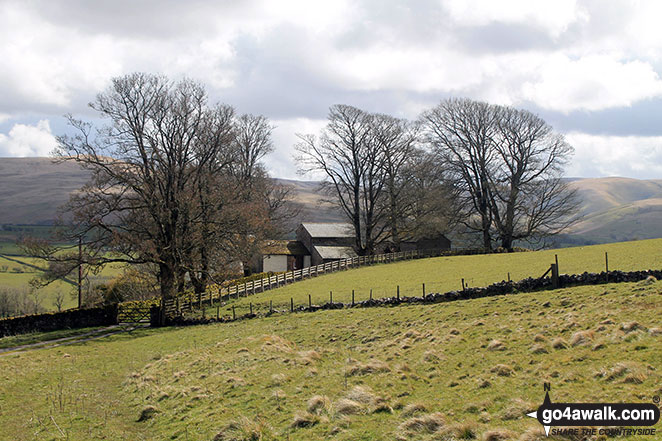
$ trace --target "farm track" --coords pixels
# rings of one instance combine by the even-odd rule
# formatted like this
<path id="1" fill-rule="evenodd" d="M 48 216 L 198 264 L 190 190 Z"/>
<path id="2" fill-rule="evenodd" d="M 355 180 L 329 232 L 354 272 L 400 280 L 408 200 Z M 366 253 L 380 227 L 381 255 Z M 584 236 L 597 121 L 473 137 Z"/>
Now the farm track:
<path id="1" fill-rule="evenodd" d="M 7 348 L 0 349 L 0 357 L 21 352 L 26 352 L 41 349 L 58 347 L 100 339 L 109 336 L 124 332 L 129 332 L 139 328 L 150 326 L 148 324 L 144 325 L 128 326 L 120 325 L 114 325 L 74 336 L 61 338 L 23 345 Z"/>

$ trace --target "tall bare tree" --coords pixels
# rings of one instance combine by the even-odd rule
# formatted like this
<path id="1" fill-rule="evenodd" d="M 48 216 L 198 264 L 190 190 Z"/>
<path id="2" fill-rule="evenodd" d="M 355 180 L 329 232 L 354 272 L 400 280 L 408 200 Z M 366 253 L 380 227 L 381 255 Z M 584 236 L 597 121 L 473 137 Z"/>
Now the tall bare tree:
<path id="1" fill-rule="evenodd" d="M 85 252 L 82 258 L 89 267 L 114 262 L 141 264 L 155 268 L 162 299 L 172 298 L 184 285 L 188 275 L 198 291 L 204 289 L 210 276 L 223 259 L 236 259 L 234 245 L 267 223 L 262 216 L 270 210 L 265 200 L 246 193 L 247 182 L 238 180 L 232 172 L 236 170 L 256 170 L 260 155 L 245 159 L 239 153 L 236 128 L 243 121 L 252 121 L 251 117 L 240 117 L 238 125 L 232 108 L 223 105 L 209 106 L 204 86 L 186 79 L 174 83 L 165 77 L 138 73 L 114 79 L 110 88 L 99 95 L 91 105 L 109 124 L 95 130 L 92 125 L 69 116 L 69 123 L 77 131 L 77 135 L 60 137 L 56 160 L 77 162 L 92 172 L 91 182 L 72 197 L 66 208 L 72 218 L 71 233 L 83 238 Z M 74 268 L 81 259 L 68 258 L 53 248 L 33 246 L 33 251 L 55 263 Z M 264 125 L 264 119 L 258 118 L 259 123 Z"/>
<path id="2" fill-rule="evenodd" d="M 463 190 L 464 200 L 463 204 L 467 209 L 463 224 L 470 229 L 481 233 L 483 247 L 487 250 L 492 249 L 492 230 L 493 216 L 490 204 L 490 176 L 493 172 L 496 155 L 493 146 L 493 141 L 496 130 L 494 108 L 488 104 L 465 99 L 449 99 L 442 102 L 436 107 L 422 114 L 421 119 L 425 129 L 426 139 L 438 155 L 439 162 L 450 165 L 450 170 Z"/>
<path id="3" fill-rule="evenodd" d="M 506 249 L 512 249 L 515 240 L 536 242 L 562 231 L 575 221 L 578 202 L 575 192 L 570 190 L 562 180 L 563 167 L 574 150 L 541 118 L 527 111 L 463 99 L 449 99 L 423 114 L 421 118 L 426 130 L 426 136 L 442 163 L 454 173 L 467 202 L 464 225 L 481 233 L 484 249 L 491 249 L 494 241 Z"/>
<path id="4" fill-rule="evenodd" d="M 418 130 L 417 125 L 405 120 L 382 114 L 375 114 L 372 118 L 373 139 L 380 151 L 382 158 L 384 187 L 385 197 L 383 198 L 386 221 L 384 225 L 395 250 L 399 252 L 402 239 L 412 239 L 412 233 L 409 223 L 414 213 L 413 209 L 416 202 L 409 173 L 414 159 L 423 157 L 417 154 Z"/>
<path id="5" fill-rule="evenodd" d="M 492 190 L 490 194 L 494 222 L 501 247 L 511 250 L 515 240 L 543 240 L 547 237 L 560 233 L 575 221 L 579 202 L 575 190 L 569 189 L 562 179 L 563 168 L 573 151 L 572 147 L 541 118 L 527 111 L 508 107 L 499 107 L 495 109 L 497 130 L 494 145 L 498 158 L 499 166 L 490 177 Z"/>
<path id="6" fill-rule="evenodd" d="M 318 171 L 325 175 L 324 188 L 336 201 L 353 227 L 355 235 L 355 247 L 360 255 L 371 254 L 382 238 L 384 211 L 381 199 L 384 195 L 383 153 L 375 141 L 371 115 L 355 107 L 344 105 L 334 105 L 329 109 L 328 123 L 318 140 L 314 135 L 299 135 L 300 141 L 295 147 L 298 153 L 297 159 L 303 172 Z"/>

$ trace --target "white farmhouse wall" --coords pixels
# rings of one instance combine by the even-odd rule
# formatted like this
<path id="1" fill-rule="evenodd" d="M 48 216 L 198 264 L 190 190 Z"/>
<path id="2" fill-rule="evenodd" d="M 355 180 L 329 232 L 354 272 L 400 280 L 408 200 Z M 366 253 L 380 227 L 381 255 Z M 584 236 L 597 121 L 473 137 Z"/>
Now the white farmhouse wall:
<path id="1" fill-rule="evenodd" d="M 263 255 L 263 272 L 270 272 L 268 271 L 276 272 L 287 271 L 287 255 Z"/>

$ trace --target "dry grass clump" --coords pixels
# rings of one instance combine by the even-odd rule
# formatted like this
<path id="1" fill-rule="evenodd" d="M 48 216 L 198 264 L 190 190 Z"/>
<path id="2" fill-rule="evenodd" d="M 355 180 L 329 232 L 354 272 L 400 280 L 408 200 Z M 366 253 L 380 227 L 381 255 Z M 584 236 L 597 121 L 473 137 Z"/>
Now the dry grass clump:
<path id="1" fill-rule="evenodd" d="M 426 405 L 422 403 L 411 403 L 404 407 L 401 413 L 401 417 L 410 417 L 422 413 L 426 412 L 428 410 Z"/>
<path id="2" fill-rule="evenodd" d="M 385 399 L 374 394 L 371 389 L 365 386 L 355 386 L 342 398 L 335 402 L 334 407 L 337 414 L 344 415 L 350 415 L 362 413 L 378 413 L 383 412 L 392 413 L 393 409 L 388 404 Z"/>
<path id="3" fill-rule="evenodd" d="M 289 353 L 293 352 L 296 348 L 296 344 L 279 336 L 275 335 L 265 335 L 262 339 L 263 343 L 262 345 L 262 349 L 267 350 L 272 350 Z"/>
<path id="4" fill-rule="evenodd" d="M 141 410 L 139 417 L 138 416 L 137 422 L 142 422 L 152 418 L 153 417 L 159 412 L 157 408 L 151 405 L 148 405 Z"/>
<path id="5" fill-rule="evenodd" d="M 546 354 L 549 352 L 548 351 L 545 346 L 544 346 L 540 344 L 535 344 L 530 348 L 530 352 L 531 352 L 534 354 Z"/>
<path id="6" fill-rule="evenodd" d="M 518 440 L 519 441 L 545 441 L 548 439 L 543 428 L 534 426 L 529 428 L 526 432 L 522 433 Z"/>
<path id="7" fill-rule="evenodd" d="M 329 410 L 331 406 L 331 403 L 328 397 L 323 395 L 315 395 L 308 400 L 307 407 L 307 412 L 315 414 L 320 414 L 325 411 Z"/>
<path id="8" fill-rule="evenodd" d="M 366 363 L 355 362 L 351 365 L 349 367 L 347 371 L 347 375 L 351 376 L 358 375 L 364 375 L 369 374 L 390 372 L 391 370 L 388 364 L 382 361 L 378 360 L 371 360 Z"/>
<path id="9" fill-rule="evenodd" d="M 310 350 L 308 351 L 302 351 L 298 353 L 299 358 L 298 360 L 301 364 L 306 365 L 312 364 L 313 363 L 321 359 L 321 355 L 316 351 L 314 350 Z"/>
<path id="10" fill-rule="evenodd" d="M 498 364 L 496 365 L 490 369 L 490 372 L 497 374 L 499 376 L 504 376 L 508 377 L 513 375 L 514 374 L 514 370 L 509 366 L 504 364 Z"/>
<path id="11" fill-rule="evenodd" d="M 639 282 L 638 285 L 642 285 L 645 286 L 653 284 L 658 281 L 654 276 L 650 275 L 646 278 L 646 279 Z"/>
<path id="12" fill-rule="evenodd" d="M 620 329 L 626 333 L 629 333 L 638 330 L 646 330 L 646 328 L 635 321 L 631 321 L 633 322 L 629 322 L 623 323 L 621 324 Z"/>
<path id="13" fill-rule="evenodd" d="M 644 367 L 636 363 L 628 362 L 621 363 L 618 363 L 609 370 L 603 370 L 597 373 L 596 376 L 605 379 L 605 381 L 611 382 L 622 378 L 622 383 L 635 384 L 642 384 L 648 377 L 648 372 Z"/>
<path id="14" fill-rule="evenodd" d="M 502 420 L 515 420 L 524 417 L 527 413 L 532 411 L 536 407 L 530 403 L 520 399 L 513 399 L 510 403 L 499 415 Z"/>
<path id="15" fill-rule="evenodd" d="M 559 337 L 559 338 L 554 339 L 552 342 L 552 347 L 555 349 L 564 349 L 568 348 L 568 344 L 567 343 L 564 339 Z"/>
<path id="16" fill-rule="evenodd" d="M 242 378 L 238 377 L 231 377 L 227 378 L 226 383 L 230 385 L 233 388 L 244 386 L 246 385 L 246 381 Z"/>
<path id="17" fill-rule="evenodd" d="M 505 429 L 495 429 L 493 430 L 489 430 L 483 433 L 482 437 L 482 441 L 504 441 L 508 440 L 515 439 L 516 435 L 513 431 Z"/>
<path id="18" fill-rule="evenodd" d="M 547 340 L 545 336 L 541 334 L 536 334 L 534 337 L 534 342 L 539 343 L 546 342 Z"/>
<path id="19" fill-rule="evenodd" d="M 449 334 L 455 336 L 460 334 L 460 331 L 458 329 L 454 328 L 453 328 L 449 330 Z"/>
<path id="20" fill-rule="evenodd" d="M 431 351 L 426 351 L 423 355 L 423 361 L 425 362 L 434 363 L 440 361 L 441 358 L 435 352 Z"/>
<path id="21" fill-rule="evenodd" d="M 346 398 L 342 398 L 335 403 L 334 408 L 337 413 L 341 415 L 350 415 L 357 414 L 362 412 L 364 408 L 361 404 L 355 401 Z"/>
<path id="22" fill-rule="evenodd" d="M 251 419 L 242 416 L 228 424 L 215 435 L 212 441 L 256 441 L 270 438 L 272 434 L 270 426 L 261 419 Z"/>
<path id="23" fill-rule="evenodd" d="M 310 427 L 319 423 L 321 420 L 320 416 L 316 414 L 312 414 L 308 412 L 297 412 L 294 417 L 291 426 L 293 428 L 301 428 Z M 256 438 L 257 440 L 262 438 Z"/>
<path id="24" fill-rule="evenodd" d="M 662 335 L 662 328 L 656 327 L 654 328 L 650 328 L 649 331 L 650 335 L 654 336 L 658 336 Z"/>
<path id="25" fill-rule="evenodd" d="M 502 351 L 506 349 L 505 345 L 499 340 L 494 339 L 488 344 L 487 349 L 491 351 Z"/>
<path id="26" fill-rule="evenodd" d="M 245 347 L 241 347 L 243 348 L 239 348 L 237 351 L 238 355 L 240 353 L 248 353 L 249 351 L 249 349 Z"/>
<path id="27" fill-rule="evenodd" d="M 401 424 L 398 429 L 405 437 L 410 438 L 420 434 L 431 434 L 440 430 L 445 425 L 445 419 L 443 414 L 437 412 L 408 419 Z"/>
<path id="28" fill-rule="evenodd" d="M 445 426 L 440 429 L 439 433 L 443 439 L 462 440 L 469 440 L 477 438 L 478 430 L 478 426 L 475 422 L 471 421 L 453 423 Z"/>
<path id="29" fill-rule="evenodd" d="M 587 331 L 578 331 L 573 334 L 570 340 L 570 344 L 574 347 L 574 346 L 585 345 L 589 343 L 594 337 L 594 332 L 589 330 Z"/>

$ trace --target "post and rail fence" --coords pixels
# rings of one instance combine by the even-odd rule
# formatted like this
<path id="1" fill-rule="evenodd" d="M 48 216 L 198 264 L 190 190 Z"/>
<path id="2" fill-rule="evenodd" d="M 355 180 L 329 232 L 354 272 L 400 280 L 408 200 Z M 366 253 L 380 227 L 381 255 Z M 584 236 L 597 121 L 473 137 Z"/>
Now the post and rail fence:
<path id="1" fill-rule="evenodd" d="M 172 299 L 164 300 L 163 305 L 168 316 L 178 316 L 183 311 L 212 306 L 233 299 L 263 292 L 296 282 L 321 275 L 369 265 L 421 258 L 434 257 L 456 253 L 465 253 L 469 250 L 453 250 L 430 249 L 428 250 L 414 250 L 364 256 L 360 256 L 338 260 L 287 272 L 232 286 L 209 290 L 201 294 L 189 294 Z"/>

